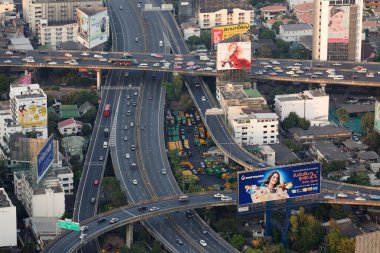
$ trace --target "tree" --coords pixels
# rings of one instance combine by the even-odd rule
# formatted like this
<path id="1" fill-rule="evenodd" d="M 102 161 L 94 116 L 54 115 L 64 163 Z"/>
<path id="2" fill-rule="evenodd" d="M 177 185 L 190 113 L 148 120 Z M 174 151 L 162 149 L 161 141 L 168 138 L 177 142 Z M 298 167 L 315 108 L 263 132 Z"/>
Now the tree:
<path id="1" fill-rule="evenodd" d="M 349 115 L 346 109 L 342 107 L 340 108 L 336 111 L 336 112 L 340 125 L 341 126 L 345 124 L 349 121 Z"/>
<path id="2" fill-rule="evenodd" d="M 369 176 L 365 173 L 361 172 L 357 173 L 358 172 L 353 172 L 349 178 L 347 178 L 346 182 L 348 183 L 360 185 L 369 186 L 371 185 L 370 182 Z"/>
<path id="3" fill-rule="evenodd" d="M 243 246 L 245 243 L 245 237 L 241 235 L 237 234 L 233 235 L 233 236 L 229 242 L 238 250 L 240 251 Z"/>
<path id="4" fill-rule="evenodd" d="M 361 119 L 361 125 L 366 131 L 366 133 L 373 132 L 374 126 L 374 119 L 375 117 L 374 112 L 368 112 L 364 114 Z"/>
<path id="5" fill-rule="evenodd" d="M 9 92 L 10 82 L 9 78 L 4 74 L 0 74 L 0 91 L 1 93 L 8 92 Z"/>
<path id="6" fill-rule="evenodd" d="M 83 104 L 83 103 L 87 101 L 96 106 L 98 105 L 98 98 L 97 94 L 93 91 L 81 90 L 83 91 L 76 91 L 71 93 L 67 95 L 62 96 L 62 104 L 76 104 L 79 106 Z"/>
<path id="7" fill-rule="evenodd" d="M 224 234 L 228 239 L 230 235 L 231 234 L 236 234 L 238 231 L 236 219 L 232 218 L 222 218 L 216 221 L 215 227 L 217 231 Z"/>
<path id="8" fill-rule="evenodd" d="M 58 123 L 61 119 L 59 115 L 57 113 L 53 112 L 52 112 L 48 114 L 48 131 L 49 135 L 52 134 L 58 135 L 59 134 L 58 129 Z"/>
<path id="9" fill-rule="evenodd" d="M 182 76 L 178 74 L 174 74 L 173 77 L 174 93 L 177 99 L 180 95 L 182 91 L 183 85 L 183 83 Z"/>
<path id="10" fill-rule="evenodd" d="M 82 117 L 82 122 L 85 123 L 89 123 L 93 125 L 96 118 L 97 112 L 97 110 L 95 109 L 91 109 L 87 111 Z"/>
<path id="11" fill-rule="evenodd" d="M 297 126 L 298 118 L 299 118 L 297 114 L 295 112 L 291 112 L 283 121 L 282 123 L 283 127 L 287 130 L 291 128 L 293 128 Z"/>
<path id="12" fill-rule="evenodd" d="M 202 31 L 200 35 L 200 40 L 203 45 L 205 45 L 208 50 L 212 49 L 211 48 L 211 32 L 209 31 Z"/>
<path id="13" fill-rule="evenodd" d="M 326 252 L 329 253 L 354 253 L 355 251 L 355 244 L 353 240 L 351 240 L 343 235 L 339 229 L 339 228 L 334 220 L 331 220 L 330 223 L 331 229 L 329 233 L 325 236 Z"/>
<path id="14" fill-rule="evenodd" d="M 108 206 L 108 210 L 110 209 L 119 207 L 127 204 L 127 199 L 124 193 L 121 189 L 119 181 L 116 177 L 104 177 L 102 183 L 102 191 L 108 203 L 106 206 Z"/>
<path id="15" fill-rule="evenodd" d="M 153 243 L 152 249 L 151 252 L 154 253 L 158 253 L 165 252 L 161 249 L 161 245 L 160 241 L 155 240 Z"/>
<path id="16" fill-rule="evenodd" d="M 309 128 L 311 124 L 310 121 L 305 119 L 306 118 L 298 118 L 297 122 L 297 126 L 303 129 L 304 130 L 310 129 Z"/>
<path id="17" fill-rule="evenodd" d="M 290 221 L 291 226 L 289 234 L 289 238 L 291 249 L 300 252 L 307 252 L 317 249 L 322 239 L 323 231 L 320 223 L 313 216 L 305 214 L 305 210 L 301 207 L 298 214 L 291 216 Z"/>
<path id="18" fill-rule="evenodd" d="M 275 38 L 275 34 L 271 29 L 265 28 L 260 28 L 259 33 L 259 39 L 273 39 Z"/>
<path id="19" fill-rule="evenodd" d="M 82 135 L 85 136 L 90 136 L 92 131 L 91 126 L 92 125 L 87 124 L 83 124 L 82 129 Z"/>
<path id="20" fill-rule="evenodd" d="M 193 35 L 194 36 L 190 36 L 187 40 L 187 43 L 192 47 L 196 45 L 200 45 L 201 44 L 201 40 L 200 37 Z"/>
<path id="21" fill-rule="evenodd" d="M 272 26 L 272 30 L 275 31 L 276 34 L 279 34 L 279 27 L 284 24 L 283 23 L 282 21 L 277 21 L 273 23 Z"/>
<path id="22" fill-rule="evenodd" d="M 372 149 L 376 151 L 378 151 L 380 147 L 380 135 L 378 133 L 374 132 L 369 132 L 364 139 L 364 142 Z"/>

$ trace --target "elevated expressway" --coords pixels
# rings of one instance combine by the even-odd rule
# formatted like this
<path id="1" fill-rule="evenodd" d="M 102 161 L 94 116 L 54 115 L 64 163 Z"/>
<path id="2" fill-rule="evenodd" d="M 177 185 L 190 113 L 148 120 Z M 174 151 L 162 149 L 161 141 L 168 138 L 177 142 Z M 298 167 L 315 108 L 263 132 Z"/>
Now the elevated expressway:
<path id="1" fill-rule="evenodd" d="M 178 196 L 163 197 L 155 200 L 147 201 L 136 204 L 126 206 L 104 213 L 81 222 L 81 226 L 88 226 L 87 237 L 82 242 L 79 238 L 80 232 L 76 231 L 68 231 L 62 234 L 50 243 L 45 248 L 42 252 L 46 253 L 67 252 L 74 252 L 82 247 L 88 242 L 107 232 L 119 227 L 139 221 L 152 218 L 159 215 L 163 216 L 178 211 L 194 208 L 201 208 L 213 206 L 237 205 L 237 196 L 236 192 L 223 192 L 223 194 L 231 197 L 232 201 L 221 201 L 213 196 L 214 192 L 190 194 L 190 202 L 178 202 Z M 345 204 L 352 205 L 380 206 L 380 201 L 373 201 L 369 200 L 365 201 L 355 200 L 356 195 L 350 195 L 346 198 L 326 198 L 326 196 L 332 197 L 331 193 L 327 194 L 322 193 L 317 195 L 311 196 L 304 198 L 293 199 L 291 206 L 292 208 L 317 203 Z M 287 207 L 286 201 L 273 201 L 272 209 L 283 209 Z M 253 212 L 263 212 L 265 208 L 265 204 L 256 204 L 253 209 Z M 112 218 L 119 218 L 118 222 L 111 224 L 108 221 Z M 148 208 L 144 211 L 138 211 L 139 206 L 145 206 Z M 157 211 L 151 212 L 149 209 L 154 206 L 160 209 Z M 106 222 L 99 222 L 99 218 L 106 218 Z M 207 245 L 207 252 L 219 252 L 210 250 Z"/>

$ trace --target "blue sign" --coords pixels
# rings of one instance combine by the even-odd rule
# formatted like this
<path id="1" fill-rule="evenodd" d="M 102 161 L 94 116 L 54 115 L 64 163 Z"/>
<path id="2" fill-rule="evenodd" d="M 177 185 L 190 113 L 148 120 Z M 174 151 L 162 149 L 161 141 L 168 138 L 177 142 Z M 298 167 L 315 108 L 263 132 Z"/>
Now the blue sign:
<path id="1" fill-rule="evenodd" d="M 306 164 L 301 164 L 274 168 L 266 170 L 258 171 L 242 172 L 238 174 L 239 179 L 238 180 L 238 205 L 244 205 L 289 198 L 293 198 L 308 195 L 320 193 L 320 180 L 321 176 L 320 163 L 310 163 Z"/>
<path id="2" fill-rule="evenodd" d="M 54 158 L 54 147 L 53 142 L 54 140 L 52 135 L 47 141 L 40 151 L 37 155 L 37 183 L 38 183 L 52 165 Z"/>

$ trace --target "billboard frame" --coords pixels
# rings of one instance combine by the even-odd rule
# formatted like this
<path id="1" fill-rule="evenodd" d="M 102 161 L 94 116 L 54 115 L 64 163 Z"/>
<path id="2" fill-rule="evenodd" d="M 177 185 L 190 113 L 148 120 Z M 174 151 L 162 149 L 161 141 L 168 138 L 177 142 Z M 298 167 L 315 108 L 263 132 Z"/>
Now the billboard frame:
<path id="1" fill-rule="evenodd" d="M 238 207 L 260 203 L 263 203 L 278 200 L 283 200 L 320 194 L 321 190 L 321 164 L 318 162 L 311 162 L 309 163 L 303 163 L 272 167 L 267 169 L 252 171 L 244 171 L 238 172 Z M 267 186 L 267 181 L 269 183 L 276 171 L 278 175 L 278 179 L 276 188 L 272 190 Z M 284 182 L 280 177 L 285 177 L 285 180 L 292 180 L 288 182 Z M 309 183 L 305 181 L 305 185 L 301 180 L 311 180 Z M 311 178 L 317 174 L 318 178 Z M 247 183 L 242 184 L 242 180 Z M 252 196 L 247 197 L 248 193 Z M 253 183 L 262 183 L 257 185 Z M 299 180 L 298 182 L 293 179 Z M 245 196 L 242 195 L 244 192 Z"/>
<path id="2" fill-rule="evenodd" d="M 247 69 L 251 69 L 251 42 L 232 42 L 230 43 L 218 43 L 217 48 L 217 57 L 216 68 L 219 72 L 219 70 L 226 70 Z"/>
<path id="3" fill-rule="evenodd" d="M 36 165 L 37 185 L 51 167 L 54 161 L 54 139 L 52 134 L 47 140 L 36 157 Z"/>
<path id="4" fill-rule="evenodd" d="M 225 40 L 237 35 L 248 33 L 249 33 L 250 29 L 250 24 L 246 23 L 241 24 L 227 25 L 213 27 L 211 30 L 211 44 L 213 45 L 213 49 L 218 43 L 222 43 Z"/>

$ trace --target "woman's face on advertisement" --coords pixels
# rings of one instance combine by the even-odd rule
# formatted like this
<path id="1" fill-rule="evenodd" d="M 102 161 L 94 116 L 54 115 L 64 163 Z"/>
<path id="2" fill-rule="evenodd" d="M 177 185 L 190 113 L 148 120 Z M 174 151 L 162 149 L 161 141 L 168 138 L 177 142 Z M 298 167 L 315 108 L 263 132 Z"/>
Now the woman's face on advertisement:
<path id="1" fill-rule="evenodd" d="M 331 17 L 331 20 L 332 24 L 341 24 L 342 22 L 343 16 L 343 12 L 341 11 L 339 12 L 338 12 Z"/>
<path id="2" fill-rule="evenodd" d="M 230 49 L 232 51 L 236 51 L 237 47 L 235 44 L 233 44 Z"/>
<path id="3" fill-rule="evenodd" d="M 270 184 L 275 185 L 278 183 L 278 179 L 279 177 L 278 173 L 275 173 L 275 175 L 274 173 L 270 179 Z"/>

